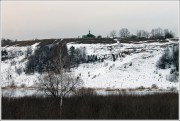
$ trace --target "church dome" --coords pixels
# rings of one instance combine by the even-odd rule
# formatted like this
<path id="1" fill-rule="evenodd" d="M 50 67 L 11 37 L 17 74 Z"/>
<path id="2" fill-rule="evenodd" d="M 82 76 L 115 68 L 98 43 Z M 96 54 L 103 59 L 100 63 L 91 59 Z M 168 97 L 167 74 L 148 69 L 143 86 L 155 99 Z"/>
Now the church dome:
<path id="1" fill-rule="evenodd" d="M 81 36 L 84 38 L 95 38 L 95 35 L 91 34 L 89 29 L 89 33 L 86 35 Z"/>

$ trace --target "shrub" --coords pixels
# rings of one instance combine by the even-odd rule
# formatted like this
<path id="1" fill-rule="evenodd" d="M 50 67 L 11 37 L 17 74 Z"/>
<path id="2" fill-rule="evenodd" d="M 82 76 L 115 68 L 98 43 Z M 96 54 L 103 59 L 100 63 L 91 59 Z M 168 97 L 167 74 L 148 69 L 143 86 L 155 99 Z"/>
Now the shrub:
<path id="1" fill-rule="evenodd" d="M 172 92 L 177 91 L 177 88 L 176 87 L 172 87 L 171 86 L 170 91 L 174 91 Z"/>
<path id="2" fill-rule="evenodd" d="M 9 88 L 15 88 L 16 86 L 15 82 L 13 81 L 15 80 L 12 80 L 9 86 L 11 87 Z"/>
<path id="3" fill-rule="evenodd" d="M 166 76 L 166 79 L 170 81 L 171 82 L 178 82 L 179 80 L 179 72 L 176 71 Z"/>
<path id="4" fill-rule="evenodd" d="M 176 70 L 175 69 L 171 69 L 170 72 L 170 74 L 172 74 L 176 72 Z"/>
<path id="5" fill-rule="evenodd" d="M 100 35 L 98 35 L 97 38 L 102 38 L 102 36 Z"/>
<path id="6" fill-rule="evenodd" d="M 158 89 L 159 88 L 156 84 L 152 84 L 151 88 L 154 89 Z"/>
<path id="7" fill-rule="evenodd" d="M 20 84 L 22 85 L 19 87 L 24 88 L 26 87 L 26 84 L 22 83 L 24 84 Z"/>
<path id="8" fill-rule="evenodd" d="M 96 95 L 96 93 L 95 89 L 89 88 L 80 88 L 82 89 L 78 89 L 76 93 L 76 95 L 80 96 L 87 95 Z"/>
<path id="9" fill-rule="evenodd" d="M 132 53 L 128 50 L 126 50 L 121 53 L 124 53 L 126 55 L 130 55 Z"/>
<path id="10" fill-rule="evenodd" d="M 10 62 L 11 66 L 14 65 L 16 65 L 17 62 L 14 60 Z"/>
<path id="11" fill-rule="evenodd" d="M 20 74 L 24 71 L 23 70 L 20 66 L 19 68 L 15 68 L 17 69 L 15 70 L 18 75 L 22 75 Z"/>
<path id="12" fill-rule="evenodd" d="M 144 86 L 140 86 L 140 87 L 135 88 L 139 90 L 144 90 L 146 88 Z"/>

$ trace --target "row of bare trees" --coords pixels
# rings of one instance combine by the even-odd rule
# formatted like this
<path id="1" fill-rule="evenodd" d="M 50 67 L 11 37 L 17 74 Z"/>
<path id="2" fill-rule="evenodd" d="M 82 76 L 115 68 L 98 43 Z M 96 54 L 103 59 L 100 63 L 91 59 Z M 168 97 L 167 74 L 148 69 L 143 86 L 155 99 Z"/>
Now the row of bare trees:
<path id="1" fill-rule="evenodd" d="M 110 37 L 114 38 L 118 38 L 118 37 L 122 39 L 125 38 L 132 38 L 130 37 L 137 38 L 149 38 L 158 39 L 169 38 L 173 38 L 175 35 L 173 32 L 167 29 L 164 29 L 164 30 L 160 28 L 156 28 L 151 30 L 151 32 L 150 32 L 143 30 L 137 30 L 136 35 L 130 34 L 130 32 L 127 28 L 123 28 L 121 29 L 120 29 L 118 34 L 117 36 L 117 32 L 116 30 L 112 30 L 110 33 Z"/>

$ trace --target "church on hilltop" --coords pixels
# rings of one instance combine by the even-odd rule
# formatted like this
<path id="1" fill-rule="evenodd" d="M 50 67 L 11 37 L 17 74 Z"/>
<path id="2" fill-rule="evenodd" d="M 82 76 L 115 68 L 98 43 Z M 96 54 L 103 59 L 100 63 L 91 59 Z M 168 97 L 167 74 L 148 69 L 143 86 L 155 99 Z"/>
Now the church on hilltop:
<path id="1" fill-rule="evenodd" d="M 87 35 L 83 35 L 82 38 L 95 38 L 95 35 L 91 34 L 89 29 L 89 33 Z"/>

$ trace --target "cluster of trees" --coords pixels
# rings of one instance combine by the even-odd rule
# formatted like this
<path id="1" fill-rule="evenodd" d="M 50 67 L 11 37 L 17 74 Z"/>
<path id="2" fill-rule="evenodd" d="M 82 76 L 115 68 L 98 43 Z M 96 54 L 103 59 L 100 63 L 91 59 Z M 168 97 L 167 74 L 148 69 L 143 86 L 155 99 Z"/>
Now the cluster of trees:
<path id="1" fill-rule="evenodd" d="M 122 39 L 127 38 L 145 38 L 160 39 L 173 38 L 175 36 L 173 32 L 167 29 L 164 29 L 164 30 L 160 28 L 156 28 L 151 30 L 151 32 L 150 32 L 143 30 L 137 30 L 136 35 L 131 34 L 129 30 L 127 28 L 124 28 L 120 29 L 118 34 L 120 35 L 118 37 L 117 32 L 116 30 L 112 30 L 110 33 L 110 37 L 114 38 L 118 38 Z"/>
<path id="2" fill-rule="evenodd" d="M 95 62 L 98 61 L 97 55 L 88 55 L 87 58 L 87 63 L 91 62 Z"/>
<path id="3" fill-rule="evenodd" d="M 34 54 L 28 58 L 28 61 L 26 65 L 26 71 L 27 75 L 29 73 L 33 73 L 37 71 L 38 72 L 42 72 L 46 71 L 46 67 L 48 66 L 46 66 L 48 62 L 49 57 L 48 53 L 50 52 L 50 48 L 46 47 L 48 46 L 45 46 L 41 47 L 37 49 L 36 49 Z"/>
<path id="4" fill-rule="evenodd" d="M 136 35 L 138 39 L 139 38 L 148 38 L 149 36 L 149 32 L 144 30 L 138 30 Z"/>
<path id="5" fill-rule="evenodd" d="M 77 66 L 81 63 L 85 63 L 87 58 L 86 52 L 86 48 L 76 48 L 73 46 L 71 46 L 69 50 L 69 53 L 72 67 L 73 66 Z"/>
<path id="6" fill-rule="evenodd" d="M 47 72 L 49 68 L 50 69 L 53 70 L 53 68 L 56 68 L 55 65 L 52 64 L 54 60 L 58 57 L 57 51 L 59 50 L 57 49 L 63 49 L 63 53 L 62 54 L 63 60 L 65 63 L 64 67 L 68 67 L 70 61 L 67 59 L 69 59 L 68 56 L 68 52 L 66 44 L 62 43 L 61 43 L 57 45 L 52 46 L 54 47 L 45 46 L 41 46 L 35 50 L 34 54 L 29 57 L 28 60 L 27 64 L 26 65 L 26 73 L 32 73 L 37 72 L 41 73 L 43 72 Z M 30 53 L 32 53 L 31 49 L 28 49 L 27 53 L 27 57 Z"/>
<path id="7" fill-rule="evenodd" d="M 179 45 L 174 45 L 171 47 L 169 47 L 164 50 L 164 54 L 162 55 L 157 63 L 157 67 L 161 69 L 171 68 L 170 75 L 167 75 L 167 80 L 175 82 L 177 82 L 179 78 Z"/>
<path id="8" fill-rule="evenodd" d="M 1 44 L 4 45 L 6 45 L 12 42 L 14 42 L 14 40 L 2 38 L 1 40 Z"/>
<path id="9" fill-rule="evenodd" d="M 77 66 L 82 63 L 96 62 L 98 60 L 97 55 L 87 55 L 86 48 L 84 47 L 76 48 L 73 46 L 71 46 L 69 50 L 69 53 L 71 65 L 71 66 L 75 67 L 73 66 Z"/>
<path id="10" fill-rule="evenodd" d="M 34 54 L 32 56 L 32 50 L 31 48 L 27 48 L 26 56 L 28 57 L 28 61 L 26 65 L 26 72 L 27 74 L 36 72 L 40 73 L 49 71 L 47 70 L 51 68 L 53 68 L 52 69 L 56 67 L 52 67 L 52 61 L 58 56 L 57 52 L 60 48 L 63 49 L 63 61 L 66 62 L 64 66 L 64 67 L 68 68 L 73 67 L 77 67 L 79 64 L 84 63 L 89 63 L 98 61 L 97 55 L 87 55 L 86 48 L 84 47 L 76 48 L 73 46 L 70 47 L 69 52 L 66 45 L 61 43 L 60 45 L 55 45 L 51 47 L 47 46 L 41 46 L 35 50 Z M 57 47 L 61 45 L 63 47 Z"/>
<path id="11" fill-rule="evenodd" d="M 173 32 L 168 30 L 169 29 L 165 29 L 164 32 L 165 39 L 166 38 L 173 38 L 174 37 L 174 33 Z"/>
<path id="12" fill-rule="evenodd" d="M 172 47 L 168 47 L 165 49 L 163 54 L 160 58 L 157 64 L 157 68 L 158 67 L 162 69 L 170 68 L 172 65 L 178 72 L 179 70 L 179 46 L 177 45 L 173 45 Z"/>

